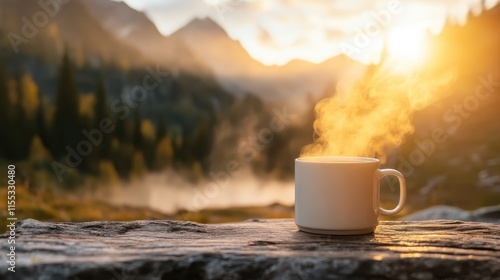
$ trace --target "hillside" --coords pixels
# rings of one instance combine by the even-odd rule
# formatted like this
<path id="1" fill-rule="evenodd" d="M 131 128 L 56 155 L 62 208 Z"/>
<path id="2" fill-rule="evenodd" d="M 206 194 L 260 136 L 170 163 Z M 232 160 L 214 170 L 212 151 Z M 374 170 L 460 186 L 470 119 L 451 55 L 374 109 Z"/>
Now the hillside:
<path id="1" fill-rule="evenodd" d="M 318 65 L 303 61 L 293 61 L 283 66 L 267 66 L 252 58 L 239 42 L 230 38 L 224 29 L 210 18 L 194 19 L 183 27 L 169 36 L 163 37 L 149 19 L 143 13 L 135 11 L 122 2 L 92 0 L 84 2 L 95 17 L 107 31 L 112 33 L 154 60 L 163 64 L 174 72 L 182 72 L 201 77 L 213 76 L 227 90 L 238 95 L 253 93 L 267 101 L 295 106 L 297 110 L 312 95 L 314 99 L 320 98 L 327 84 L 340 80 L 348 71 L 349 74 L 362 72 L 363 66 L 344 56 L 333 58 Z"/>
<path id="2" fill-rule="evenodd" d="M 142 65 L 150 61 L 142 53 L 126 44 L 114 34 L 107 31 L 88 10 L 81 0 L 70 1 L 51 16 L 45 12 L 36 0 L 17 1 L 13 0 L 0 0 L 0 32 L 5 34 L 2 43 L 6 46 L 12 46 L 13 39 L 6 38 L 8 34 L 16 34 L 24 38 L 21 43 L 15 44 L 18 52 L 33 56 L 41 57 L 50 62 L 57 62 L 61 56 L 65 47 L 71 49 L 78 64 L 82 65 L 87 64 L 97 66 L 102 62 L 114 64 L 124 68 Z M 45 15 L 47 20 L 45 24 L 38 23 L 34 24 L 33 17 L 36 13 Z M 32 34 L 28 33 L 31 29 L 30 25 L 34 28 Z"/>

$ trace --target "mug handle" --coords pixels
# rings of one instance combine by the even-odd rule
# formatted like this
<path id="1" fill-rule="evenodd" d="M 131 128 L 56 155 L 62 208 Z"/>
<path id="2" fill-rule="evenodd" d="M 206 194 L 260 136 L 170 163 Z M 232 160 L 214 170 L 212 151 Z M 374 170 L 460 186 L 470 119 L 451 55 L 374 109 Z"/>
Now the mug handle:
<path id="1" fill-rule="evenodd" d="M 400 190 L 400 193 L 398 205 L 393 209 L 389 210 L 383 208 L 379 206 L 379 210 L 382 215 L 394 215 L 400 212 L 403 208 L 405 204 L 406 198 L 406 184 L 404 176 L 399 171 L 392 169 L 380 169 L 382 170 L 378 170 L 379 174 L 379 176 L 378 180 L 380 181 L 383 177 L 388 176 L 394 176 L 398 178 Z M 380 194 L 380 182 L 378 185 L 378 191 Z M 380 199 L 379 202 L 380 204 Z"/>

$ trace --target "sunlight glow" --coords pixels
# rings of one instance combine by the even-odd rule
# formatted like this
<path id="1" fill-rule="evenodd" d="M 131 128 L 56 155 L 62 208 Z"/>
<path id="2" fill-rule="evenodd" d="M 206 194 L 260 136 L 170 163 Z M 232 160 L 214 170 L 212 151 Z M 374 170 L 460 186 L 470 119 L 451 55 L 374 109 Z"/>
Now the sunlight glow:
<path id="1" fill-rule="evenodd" d="M 414 63 L 425 57 L 425 38 L 429 32 L 438 35 L 446 24 L 465 24 L 469 16 L 478 14 L 496 6 L 500 0 L 439 0 L 429 1 L 419 0 L 409 1 L 375 0 L 339 1 L 317 0 L 313 1 L 281 0 L 269 1 L 263 0 L 123 0 L 133 7 L 146 13 L 155 23 L 159 31 L 166 36 L 177 31 L 194 19 L 209 17 L 224 29 L 231 39 L 239 41 L 251 57 L 266 65 L 283 65 L 295 59 L 318 63 L 343 53 L 355 60 L 365 64 L 378 63 L 382 52 L 381 36 L 389 36 L 389 53 L 397 59 L 402 59 L 402 63 Z M 412 33 L 394 30 L 394 34 L 388 34 L 388 28 L 412 28 Z M 345 51 L 345 43 L 354 46 L 352 51 Z M 380 30 L 374 33 L 370 28 Z M 419 28 L 413 28 L 416 23 Z"/>
<path id="2" fill-rule="evenodd" d="M 389 59 L 398 61 L 399 64 L 404 64 L 408 67 L 418 65 L 425 61 L 428 53 L 428 47 L 425 35 L 426 33 L 421 30 L 408 28 L 397 28 L 389 31 L 386 41 L 387 47 L 387 55 Z"/>

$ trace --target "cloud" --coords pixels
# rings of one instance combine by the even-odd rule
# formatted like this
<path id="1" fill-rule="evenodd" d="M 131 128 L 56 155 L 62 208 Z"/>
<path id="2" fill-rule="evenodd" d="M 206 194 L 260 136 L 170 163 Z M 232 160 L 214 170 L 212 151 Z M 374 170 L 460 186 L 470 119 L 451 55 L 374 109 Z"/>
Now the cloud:
<path id="1" fill-rule="evenodd" d="M 166 35 L 169 35 L 185 25 L 194 18 L 199 17 L 207 17 L 213 14 L 212 7 L 202 0 L 124 0 L 131 7 L 137 10 L 145 12 L 148 16 L 155 24 L 160 32 Z"/>
<path id="2" fill-rule="evenodd" d="M 347 53 L 352 57 L 364 63 L 376 62 L 382 51 L 384 33 L 395 27 L 410 27 L 411 32 L 425 32 L 440 33 L 446 21 L 458 24 L 464 24 L 469 14 L 479 14 L 485 9 L 491 8 L 497 4 L 499 0 L 463 0 L 359 0 L 355 1 L 329 0 L 278 0 L 274 1 L 260 0 L 130 0 L 126 1 L 134 8 L 145 11 L 156 24 L 162 33 L 169 35 L 195 17 L 210 17 L 219 23 L 233 39 L 239 40 L 251 56 L 266 64 L 283 64 L 293 59 L 302 59 L 317 63 L 346 51 L 342 46 L 353 43 L 357 34 L 373 22 L 381 24 L 376 16 L 389 11 L 390 19 L 380 32 L 371 37 L 368 45 L 357 49 L 356 53 Z M 400 13 L 390 12 L 390 7 L 400 6 Z"/>

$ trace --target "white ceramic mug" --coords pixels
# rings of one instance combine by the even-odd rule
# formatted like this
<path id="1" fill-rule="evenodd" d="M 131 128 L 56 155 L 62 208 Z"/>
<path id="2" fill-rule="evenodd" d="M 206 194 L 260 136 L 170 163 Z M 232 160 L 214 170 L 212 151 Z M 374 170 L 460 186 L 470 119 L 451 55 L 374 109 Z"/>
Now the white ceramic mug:
<path id="1" fill-rule="evenodd" d="M 362 157 L 303 157 L 295 160 L 295 221 L 300 230 L 313 233 L 342 235 L 361 234 L 373 232 L 378 224 L 379 215 L 394 215 L 401 211 L 404 206 L 406 197 L 406 186 L 404 177 L 399 171 L 392 169 L 379 169 L 380 163 L 378 159 Z M 390 175 L 395 176 L 399 179 L 400 192 L 399 203 L 393 210 L 387 210 L 380 206 L 379 199 L 380 179 Z"/>

